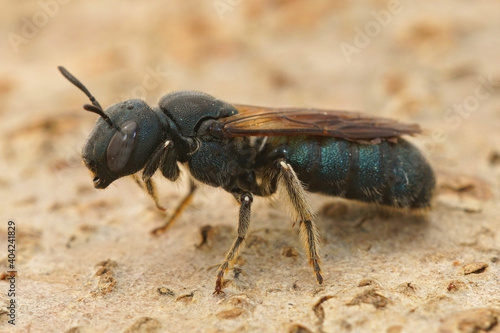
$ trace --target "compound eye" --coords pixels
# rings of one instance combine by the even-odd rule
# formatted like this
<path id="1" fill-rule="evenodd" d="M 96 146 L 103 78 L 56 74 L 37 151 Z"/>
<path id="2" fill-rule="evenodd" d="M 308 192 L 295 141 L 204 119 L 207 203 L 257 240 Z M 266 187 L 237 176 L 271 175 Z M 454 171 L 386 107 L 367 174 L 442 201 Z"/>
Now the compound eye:
<path id="1" fill-rule="evenodd" d="M 117 173 L 123 170 L 130 158 L 132 152 L 134 148 L 138 130 L 138 126 L 136 122 L 131 121 L 126 123 L 121 127 L 121 131 L 116 132 L 112 138 L 107 149 L 107 165 L 109 169 L 113 172 Z"/>

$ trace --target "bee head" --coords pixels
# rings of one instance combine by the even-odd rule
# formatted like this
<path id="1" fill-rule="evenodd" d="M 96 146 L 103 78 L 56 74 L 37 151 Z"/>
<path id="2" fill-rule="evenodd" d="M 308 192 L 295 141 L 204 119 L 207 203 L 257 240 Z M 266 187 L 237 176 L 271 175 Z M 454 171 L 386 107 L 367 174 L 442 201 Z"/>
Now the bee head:
<path id="1" fill-rule="evenodd" d="M 156 114 L 144 101 L 137 99 L 129 100 L 115 104 L 104 110 L 97 101 L 82 84 L 63 67 L 58 68 L 64 76 L 87 95 L 93 104 L 84 104 L 83 109 L 101 115 L 83 148 L 82 153 L 83 161 L 92 174 L 95 188 L 105 188 L 118 178 L 133 174 L 143 169 L 148 159 L 160 143 L 164 140 L 160 123 Z"/>

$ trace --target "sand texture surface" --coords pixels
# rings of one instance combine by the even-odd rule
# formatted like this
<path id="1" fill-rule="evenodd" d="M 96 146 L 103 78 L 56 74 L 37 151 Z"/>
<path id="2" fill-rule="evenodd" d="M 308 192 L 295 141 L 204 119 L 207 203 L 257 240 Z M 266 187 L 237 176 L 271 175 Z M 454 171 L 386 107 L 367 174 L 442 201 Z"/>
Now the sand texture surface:
<path id="1" fill-rule="evenodd" d="M 0 125 L 0 332 L 500 332 L 500 3 L 493 1 L 271 1 L 116 1 L 90 2 L 54 0 L 1 2 Z M 213 296 L 216 270 L 237 233 L 238 203 L 224 190 L 203 186 L 173 226 L 157 238 L 149 233 L 167 218 L 129 177 L 117 181 L 104 191 L 94 189 L 91 178 L 81 160 L 81 150 L 98 116 L 81 109 L 89 100 L 58 73 L 57 65 L 63 65 L 84 82 L 104 107 L 131 98 L 143 98 L 152 106 L 167 92 L 190 89 L 206 92 L 228 102 L 269 106 L 312 107 L 355 111 L 421 125 L 426 133 L 408 139 L 422 150 L 437 174 L 437 187 L 432 209 L 425 217 L 383 212 L 368 205 L 317 195 L 310 196 L 322 240 L 321 255 L 325 284 L 317 285 L 298 237 L 298 228 L 282 200 L 254 199 L 249 235 L 234 269 L 228 272 L 223 296 Z M 9 219 L 16 223 L 16 326 L 9 324 L 8 229 Z M 187 176 L 174 184 L 155 174 L 161 203 L 171 212 L 189 189 Z"/>

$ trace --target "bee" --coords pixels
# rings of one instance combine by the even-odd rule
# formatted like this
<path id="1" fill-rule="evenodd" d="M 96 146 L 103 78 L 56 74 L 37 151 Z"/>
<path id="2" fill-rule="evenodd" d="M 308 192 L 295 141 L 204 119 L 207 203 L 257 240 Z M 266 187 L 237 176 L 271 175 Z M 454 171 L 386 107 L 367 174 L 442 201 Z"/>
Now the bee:
<path id="1" fill-rule="evenodd" d="M 161 98 L 158 105 L 152 108 L 138 98 L 115 104 L 104 110 L 83 84 L 64 68 L 58 67 L 63 76 L 85 93 L 92 103 L 83 105 L 84 109 L 100 116 L 83 149 L 82 156 L 84 163 L 93 175 L 94 187 L 104 189 L 117 179 L 141 172 L 145 188 L 159 209 L 165 210 L 159 203 L 152 177 L 158 170 L 169 180 L 176 181 L 180 174 L 179 163 L 189 169 L 190 179 L 215 187 L 220 187 L 234 196 L 240 205 L 236 238 L 217 271 L 214 294 L 223 293 L 223 277 L 237 259 L 249 228 L 253 196 L 267 197 L 282 189 L 288 198 L 299 223 L 300 235 L 318 284 L 323 283 L 318 246 L 318 231 L 313 219 L 314 215 L 305 191 L 409 210 L 429 208 L 435 182 L 433 170 L 418 149 L 400 136 L 421 133 L 419 125 L 402 123 L 390 119 L 371 117 L 360 113 L 298 108 L 271 108 L 227 103 L 208 94 L 196 91 L 181 91 L 169 93 Z M 165 230 L 189 203 L 197 187 L 192 180 L 190 190 L 169 220 L 153 232 L 157 234 Z"/>

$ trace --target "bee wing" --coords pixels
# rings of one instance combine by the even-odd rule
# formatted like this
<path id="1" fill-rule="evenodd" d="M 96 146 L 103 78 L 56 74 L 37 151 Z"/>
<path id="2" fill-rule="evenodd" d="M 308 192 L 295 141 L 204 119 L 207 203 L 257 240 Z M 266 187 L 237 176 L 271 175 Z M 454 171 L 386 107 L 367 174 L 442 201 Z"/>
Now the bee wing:
<path id="1" fill-rule="evenodd" d="M 240 113 L 221 120 L 223 125 L 222 130 L 225 137 L 231 138 L 241 136 L 286 136 L 301 135 L 328 136 L 366 143 L 376 143 L 383 139 L 390 140 L 406 134 L 412 135 L 422 132 L 417 124 L 404 124 L 391 119 L 371 117 L 360 113 L 353 112 L 312 109 L 290 108 L 269 108 L 235 104 L 234 106 Z"/>

